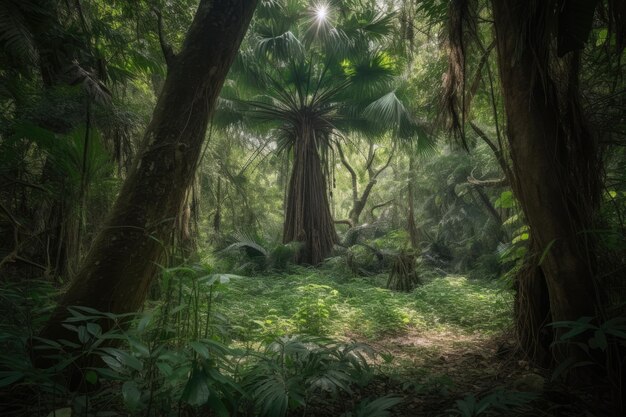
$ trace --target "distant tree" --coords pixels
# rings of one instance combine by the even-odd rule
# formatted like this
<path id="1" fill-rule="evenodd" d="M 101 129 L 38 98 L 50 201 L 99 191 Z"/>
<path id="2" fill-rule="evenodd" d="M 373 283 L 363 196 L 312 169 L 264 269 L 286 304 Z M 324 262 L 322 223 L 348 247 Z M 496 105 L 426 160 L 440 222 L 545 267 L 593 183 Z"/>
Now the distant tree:
<path id="1" fill-rule="evenodd" d="M 344 153 L 343 149 L 338 142 L 336 146 L 341 162 L 348 171 L 350 175 L 351 183 L 352 207 L 349 212 L 347 220 L 351 228 L 359 225 L 359 220 L 371 194 L 374 187 L 377 183 L 379 177 L 389 166 L 395 152 L 395 146 L 390 150 L 388 155 L 379 166 L 375 166 L 376 152 L 377 150 L 374 143 L 370 141 L 368 145 L 368 151 L 365 157 L 365 170 L 367 174 L 367 182 L 361 193 L 359 193 L 359 177 L 357 171 L 352 165 Z"/>

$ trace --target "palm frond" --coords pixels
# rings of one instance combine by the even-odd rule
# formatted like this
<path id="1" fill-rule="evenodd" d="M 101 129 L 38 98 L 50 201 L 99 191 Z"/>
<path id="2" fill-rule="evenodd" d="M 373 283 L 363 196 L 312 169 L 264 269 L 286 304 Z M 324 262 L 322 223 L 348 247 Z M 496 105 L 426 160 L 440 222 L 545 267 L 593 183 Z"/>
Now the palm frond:
<path id="1" fill-rule="evenodd" d="M 39 7 L 31 1 L 7 0 L 0 3 L 0 46 L 8 55 L 32 65 L 37 61 L 37 52 L 34 39 L 28 23 L 28 16 L 36 16 L 37 13 L 42 14 L 46 13 L 46 10 Z"/>
<path id="2" fill-rule="evenodd" d="M 408 118 L 408 113 L 406 108 L 396 95 L 396 91 L 391 91 L 369 104 L 365 109 L 363 113 L 367 119 L 375 120 L 387 129 L 394 130 L 398 129 L 402 121 Z"/>
<path id="3" fill-rule="evenodd" d="M 257 241 L 254 237 L 247 233 L 240 231 L 233 234 L 233 238 L 235 242 L 223 249 L 222 252 L 226 252 L 235 250 L 244 249 L 248 255 L 253 257 L 256 256 L 265 257 L 269 256 L 269 252 L 262 246 Z"/>
<path id="4" fill-rule="evenodd" d="M 96 74 L 83 68 L 79 63 L 75 61 L 68 70 L 71 78 L 69 85 L 81 85 L 87 93 L 89 97 L 97 103 L 104 105 L 110 104 L 111 100 L 111 93 L 104 83 L 100 80 Z"/>
<path id="5" fill-rule="evenodd" d="M 276 35 L 272 33 L 265 34 L 260 32 L 255 48 L 255 52 L 258 57 L 273 57 L 282 60 L 286 60 L 302 56 L 304 48 L 299 39 L 290 30 Z"/>
<path id="6" fill-rule="evenodd" d="M 392 33 L 394 28 L 394 20 L 397 16 L 393 13 L 384 14 L 372 9 L 366 9 L 353 14 L 347 21 L 343 28 L 349 37 L 358 38 L 362 38 L 370 40 L 382 41 Z"/>
<path id="7" fill-rule="evenodd" d="M 368 52 L 359 56 L 343 60 L 341 64 L 344 74 L 351 79 L 351 94 L 366 99 L 374 97 L 381 94 L 382 92 L 390 90 L 398 71 L 396 63 L 390 55 L 382 51 L 376 51 L 372 52 Z"/>

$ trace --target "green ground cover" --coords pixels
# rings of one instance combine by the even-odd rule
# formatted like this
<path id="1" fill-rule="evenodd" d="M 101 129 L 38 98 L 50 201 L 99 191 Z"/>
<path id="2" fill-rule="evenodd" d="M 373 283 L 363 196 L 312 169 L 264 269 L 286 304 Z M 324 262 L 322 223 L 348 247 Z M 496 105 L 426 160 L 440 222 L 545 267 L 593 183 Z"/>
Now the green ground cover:
<path id="1" fill-rule="evenodd" d="M 451 276 L 433 279 L 409 293 L 401 293 L 384 289 L 387 275 L 347 278 L 330 271 L 323 271 L 300 268 L 293 273 L 232 279 L 229 283 L 223 286 L 217 298 L 216 309 L 234 325 L 238 339 L 271 339 L 285 334 L 302 333 L 334 337 L 350 337 L 373 341 L 409 333 L 447 332 L 465 335 L 475 333 L 489 336 L 510 326 L 512 314 L 512 294 L 495 282 L 472 280 L 459 276 Z"/>

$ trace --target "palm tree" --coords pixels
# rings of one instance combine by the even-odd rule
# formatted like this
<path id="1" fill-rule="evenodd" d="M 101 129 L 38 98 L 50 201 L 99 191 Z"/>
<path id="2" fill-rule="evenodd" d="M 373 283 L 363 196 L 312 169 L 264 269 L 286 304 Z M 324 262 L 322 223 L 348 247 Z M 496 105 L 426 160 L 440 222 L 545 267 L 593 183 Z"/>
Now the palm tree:
<path id="1" fill-rule="evenodd" d="M 251 29 L 251 35 L 231 76 L 238 88 L 226 89 L 222 96 L 222 108 L 231 110 L 239 104 L 248 118 L 248 127 L 269 126 L 276 135 L 276 151 L 292 155 L 292 168 L 287 193 L 283 234 L 283 242 L 299 241 L 305 243 L 296 258 L 299 263 L 317 265 L 330 253 L 334 244 L 338 241 L 328 203 L 326 178 L 329 157 L 336 141 L 344 139 L 349 132 L 357 130 L 375 136 L 390 131 L 397 137 L 411 137 L 417 134 L 419 127 L 402 98 L 403 84 L 398 69 L 398 57 L 389 52 L 386 42 L 392 28 L 394 16 L 356 8 L 349 10 L 345 2 L 336 8 L 321 3 L 310 9 L 300 1 L 268 1 L 263 4 Z"/>

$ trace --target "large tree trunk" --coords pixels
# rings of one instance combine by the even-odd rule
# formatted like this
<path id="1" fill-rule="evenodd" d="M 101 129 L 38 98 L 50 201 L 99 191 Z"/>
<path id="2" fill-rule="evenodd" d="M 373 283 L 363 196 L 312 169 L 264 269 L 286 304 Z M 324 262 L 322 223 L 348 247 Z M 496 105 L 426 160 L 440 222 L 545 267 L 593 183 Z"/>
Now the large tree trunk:
<path id="1" fill-rule="evenodd" d="M 328 199 L 326 193 L 327 189 L 315 138 L 315 132 L 304 123 L 301 133 L 295 142 L 293 167 L 289 184 L 283 238 L 284 243 L 295 241 L 302 242 L 303 246 L 299 251 L 296 257 L 298 263 L 317 265 L 329 255 L 334 245 L 338 240 L 329 207 Z"/>
<path id="2" fill-rule="evenodd" d="M 583 316 L 592 316 L 596 314 L 597 294 L 593 279 L 595 272 L 594 247 L 590 233 L 599 198 L 598 162 L 596 141 L 586 126 L 579 102 L 578 89 L 578 52 L 571 52 L 563 58 L 556 58 L 552 46 L 548 15 L 556 11 L 554 1 L 539 2 L 492 0 L 497 40 L 498 60 L 507 119 L 507 130 L 514 176 L 513 190 L 520 203 L 531 229 L 536 264 L 540 264 L 541 271 L 532 271 L 533 292 L 541 291 L 541 274 L 545 280 L 548 295 L 552 321 L 575 320 Z M 557 351 L 555 360 L 560 361 L 571 352 Z"/>
<path id="3" fill-rule="evenodd" d="M 143 146 L 133 169 L 124 183 L 117 200 L 101 231 L 97 236 L 76 277 L 63 297 L 54 315 L 40 335 L 47 338 L 76 338 L 60 325 L 67 314 L 66 306 L 80 305 L 115 313 L 135 312 L 142 304 L 155 271 L 155 265 L 163 251 L 163 246 L 172 230 L 189 185 L 193 178 L 208 122 L 215 108 L 216 99 L 247 28 L 256 5 L 256 0 L 201 0 L 180 53 L 171 63 L 167 77 L 145 136 Z"/>

